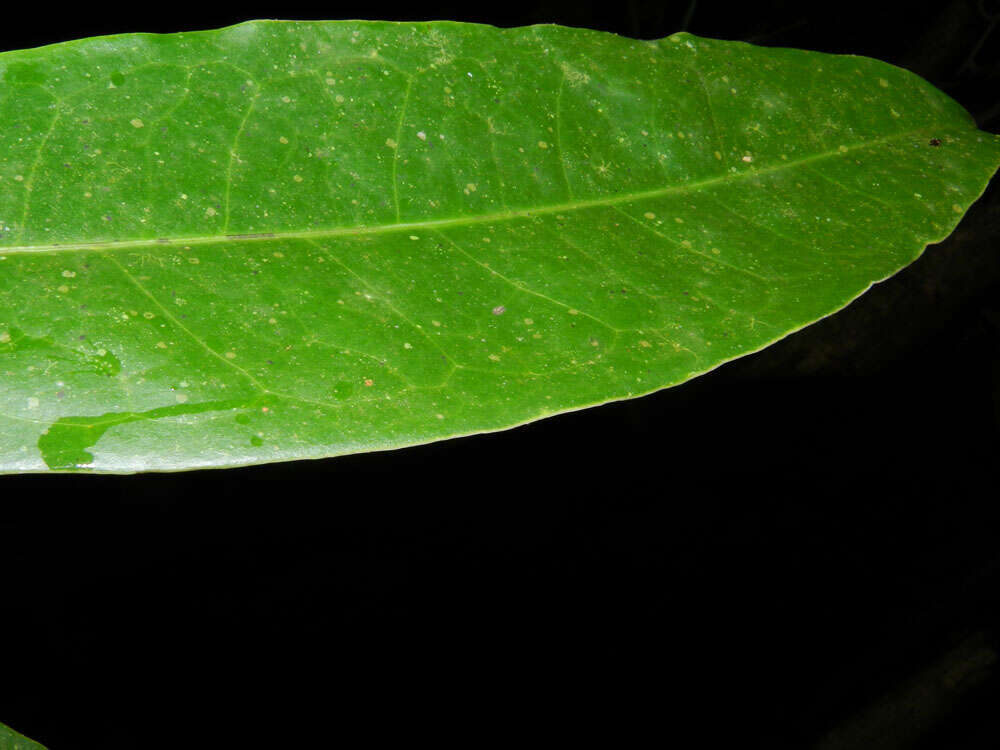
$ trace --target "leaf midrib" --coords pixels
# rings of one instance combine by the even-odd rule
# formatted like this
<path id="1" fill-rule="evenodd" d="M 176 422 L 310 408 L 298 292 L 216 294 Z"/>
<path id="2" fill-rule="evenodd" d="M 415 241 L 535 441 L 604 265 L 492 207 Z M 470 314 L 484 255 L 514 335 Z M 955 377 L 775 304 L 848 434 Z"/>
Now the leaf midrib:
<path id="1" fill-rule="evenodd" d="M 178 245 L 206 245 L 242 241 L 266 241 L 296 239 L 321 239 L 342 236 L 365 236 L 417 230 L 429 230 L 532 218 L 542 215 L 565 213 L 600 207 L 616 206 L 753 178 L 782 171 L 905 138 L 933 130 L 939 134 L 944 132 L 932 125 L 919 128 L 816 154 L 759 168 L 751 168 L 734 174 L 728 173 L 693 182 L 642 191 L 567 202 L 534 208 L 509 210 L 474 216 L 424 220 L 367 226 L 335 227 L 330 229 L 270 231 L 248 234 L 225 234 L 171 238 L 167 237 L 117 240 L 102 240 L 0 247 L 0 255 L 49 253 L 94 250 L 102 251 L 157 247 L 176 249 Z"/>

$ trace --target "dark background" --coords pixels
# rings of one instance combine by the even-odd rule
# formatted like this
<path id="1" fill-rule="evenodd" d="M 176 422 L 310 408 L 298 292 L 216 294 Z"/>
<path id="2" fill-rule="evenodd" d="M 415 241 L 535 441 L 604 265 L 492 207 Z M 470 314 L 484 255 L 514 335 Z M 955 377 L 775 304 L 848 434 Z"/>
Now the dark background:
<path id="1" fill-rule="evenodd" d="M 438 741 L 473 716 L 476 728 L 461 736 L 472 746 L 522 726 L 518 741 L 554 741 L 610 721 L 621 745 L 628 731 L 647 725 L 656 741 L 688 747 L 853 748 L 1000 748 L 1000 509 L 997 490 L 1000 424 L 1000 191 L 995 183 L 947 241 L 843 311 L 761 352 L 683 385 L 645 398 L 552 418 L 516 430 L 392 452 L 234 470 L 128 477 L 0 477 L 0 720 L 58 750 L 102 748 L 333 746 L 342 742 L 363 708 L 376 713 L 365 725 L 369 740 L 389 726 Z M 307 3 L 133 3 L 129 6 L 28 4 L 0 27 L 0 49 L 15 49 L 110 32 L 200 30 L 258 17 L 480 20 L 504 26 L 554 21 L 652 39 L 683 29 L 707 36 L 878 57 L 915 71 L 959 100 L 987 131 L 1000 129 L 1000 2 L 964 0 L 888 5 L 875 2 L 584 2 L 438 3 Z"/>

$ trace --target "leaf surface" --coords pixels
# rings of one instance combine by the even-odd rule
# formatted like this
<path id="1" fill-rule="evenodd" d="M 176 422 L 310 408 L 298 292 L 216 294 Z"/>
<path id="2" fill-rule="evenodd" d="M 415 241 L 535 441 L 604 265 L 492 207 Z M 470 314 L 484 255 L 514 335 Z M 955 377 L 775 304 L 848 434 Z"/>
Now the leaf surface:
<path id="1" fill-rule="evenodd" d="M 240 465 L 392 448 L 509 427 L 556 413 L 661 390 L 767 345 L 842 307 L 950 233 L 1000 164 L 1000 137 L 978 131 L 962 107 L 915 75 L 875 60 L 708 40 L 681 33 L 653 43 L 554 25 L 512 29 L 453 23 L 263 22 L 206 32 L 97 38 L 0 55 L 0 471 L 140 471 Z"/>
<path id="2" fill-rule="evenodd" d="M 0 750 L 45 750 L 43 746 L 21 735 L 0 723 Z"/>

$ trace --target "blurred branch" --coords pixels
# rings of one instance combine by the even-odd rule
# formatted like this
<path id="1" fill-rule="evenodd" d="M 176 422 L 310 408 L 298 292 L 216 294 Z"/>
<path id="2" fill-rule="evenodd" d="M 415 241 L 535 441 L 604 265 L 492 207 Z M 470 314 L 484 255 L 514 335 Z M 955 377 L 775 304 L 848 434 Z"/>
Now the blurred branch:
<path id="1" fill-rule="evenodd" d="M 697 7 L 697 0 L 691 0 L 683 18 L 680 28 L 683 31 L 687 31 L 689 27 Z"/>
<path id="2" fill-rule="evenodd" d="M 964 61 L 958 68 L 958 73 L 968 72 L 973 73 L 977 71 L 979 67 L 975 60 L 976 57 L 981 50 L 986 41 L 995 29 L 1000 18 L 1000 11 L 993 13 L 989 13 L 985 6 L 985 0 L 977 0 L 977 8 L 980 14 L 987 23 L 986 27 Z"/>

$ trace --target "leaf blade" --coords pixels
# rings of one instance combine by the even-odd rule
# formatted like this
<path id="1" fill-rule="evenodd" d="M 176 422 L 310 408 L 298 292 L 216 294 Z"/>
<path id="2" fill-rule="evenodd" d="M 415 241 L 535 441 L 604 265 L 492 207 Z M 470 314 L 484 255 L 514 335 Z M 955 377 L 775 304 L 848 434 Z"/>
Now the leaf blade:
<path id="1" fill-rule="evenodd" d="M 45 750 L 43 746 L 23 736 L 4 725 L 0 723 L 0 750 Z"/>
<path id="2" fill-rule="evenodd" d="M 0 64 L 32 82 L 17 87 L 30 149 L 4 140 L 22 179 L 0 181 L 0 197 L 23 222 L 0 239 L 0 331 L 6 326 L 2 470 L 135 471 L 233 465 L 391 448 L 513 426 L 542 416 L 659 390 L 762 347 L 834 311 L 950 233 L 1000 162 L 998 138 L 977 131 L 965 111 L 917 77 L 876 61 L 704 40 L 681 34 L 653 44 L 553 26 L 504 31 L 464 24 L 252 23 L 213 32 L 153 38 L 128 35 L 0 56 Z M 98 83 L 78 78 L 72 93 L 54 94 L 47 69 L 30 64 L 74 56 Z M 18 369 L 44 373 L 45 383 L 16 381 Z M 258 80 L 265 64 L 283 68 L 274 81 Z"/>

